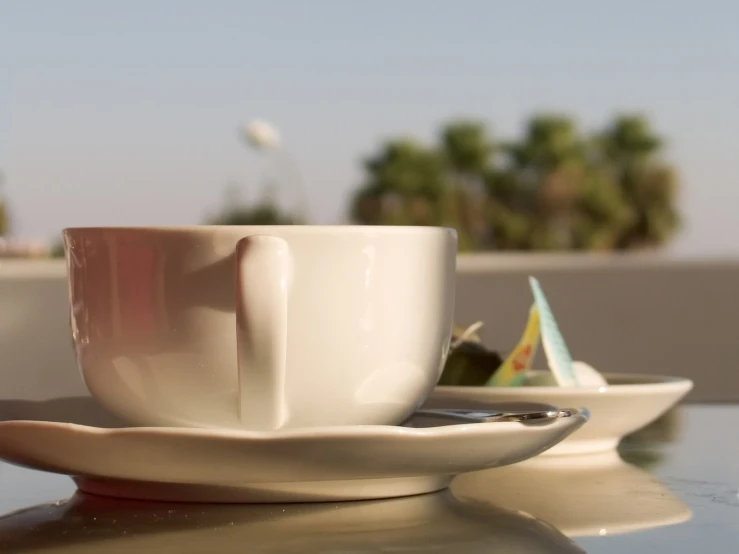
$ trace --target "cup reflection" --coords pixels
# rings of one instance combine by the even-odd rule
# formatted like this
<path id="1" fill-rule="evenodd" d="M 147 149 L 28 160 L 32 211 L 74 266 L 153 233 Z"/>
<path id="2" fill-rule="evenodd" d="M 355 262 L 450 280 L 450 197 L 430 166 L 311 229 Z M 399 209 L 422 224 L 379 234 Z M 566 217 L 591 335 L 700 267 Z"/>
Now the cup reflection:
<path id="1" fill-rule="evenodd" d="M 356 553 L 401 551 L 447 553 L 572 553 L 583 551 L 552 526 L 531 517 L 490 505 L 478 506 L 459 501 L 448 492 L 379 501 L 314 504 L 224 505 L 166 504 L 116 500 L 77 493 L 68 501 L 34 507 L 0 517 L 0 552 L 39 552 L 112 553 L 133 551 L 184 554 L 198 552 L 236 553 L 249 552 L 297 553 L 344 552 Z"/>

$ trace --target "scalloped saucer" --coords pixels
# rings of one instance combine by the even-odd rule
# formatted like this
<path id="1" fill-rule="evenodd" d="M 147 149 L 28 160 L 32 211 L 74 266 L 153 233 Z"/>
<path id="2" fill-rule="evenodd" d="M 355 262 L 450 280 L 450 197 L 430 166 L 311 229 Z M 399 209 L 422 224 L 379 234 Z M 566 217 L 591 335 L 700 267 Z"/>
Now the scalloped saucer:
<path id="1" fill-rule="evenodd" d="M 69 398 L 44 402 L 0 401 L 0 459 L 30 468 L 70 475 L 82 491 L 98 495 L 137 499 L 197 502 L 310 502 L 399 497 L 445 489 L 456 474 L 511 464 L 536 456 L 564 439 L 588 421 L 588 410 L 574 410 L 573 415 L 542 423 L 501 422 L 441 425 L 433 427 L 377 426 L 344 426 L 301 429 L 274 433 L 184 428 L 125 427 L 89 398 Z"/>

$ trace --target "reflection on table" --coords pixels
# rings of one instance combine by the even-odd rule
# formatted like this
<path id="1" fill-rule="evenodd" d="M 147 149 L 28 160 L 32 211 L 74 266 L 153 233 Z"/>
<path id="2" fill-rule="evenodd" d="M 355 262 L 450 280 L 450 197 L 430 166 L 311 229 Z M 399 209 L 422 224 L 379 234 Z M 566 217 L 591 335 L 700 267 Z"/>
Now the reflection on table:
<path id="1" fill-rule="evenodd" d="M 381 501 L 312 504 L 234 505 L 197 505 L 150 503 L 103 498 L 78 493 L 67 501 L 33 507 L 0 517 L 0 551 L 18 553 L 38 552 L 113 553 L 134 551 L 181 554 L 211 552 L 225 553 L 262 552 L 288 553 L 381 552 L 401 551 L 447 553 L 565 554 L 583 551 L 553 527 L 534 518 L 496 507 L 471 505 L 457 500 L 448 492 Z"/>
<path id="2" fill-rule="evenodd" d="M 645 471 L 623 461 L 617 452 L 579 458 L 566 456 L 538 459 L 499 469 L 495 472 L 487 471 L 461 475 L 452 484 L 452 490 L 457 497 L 469 503 L 505 506 L 509 509 L 521 511 L 548 522 L 570 537 L 613 535 L 680 523 L 691 518 L 691 510 L 665 486 Z"/>
<path id="3" fill-rule="evenodd" d="M 524 512 L 550 523 L 569 537 L 601 536 L 621 534 L 681 523 L 691 519 L 691 510 L 665 485 L 641 467 L 653 469 L 663 460 L 659 446 L 680 439 L 680 410 L 675 408 L 646 428 L 624 440 L 625 456 L 614 450 L 595 455 L 539 457 L 516 465 L 459 476 L 452 484 L 452 490 L 459 499 L 479 505 L 496 505 Z M 632 459 L 636 463 L 629 463 L 623 459 Z"/>

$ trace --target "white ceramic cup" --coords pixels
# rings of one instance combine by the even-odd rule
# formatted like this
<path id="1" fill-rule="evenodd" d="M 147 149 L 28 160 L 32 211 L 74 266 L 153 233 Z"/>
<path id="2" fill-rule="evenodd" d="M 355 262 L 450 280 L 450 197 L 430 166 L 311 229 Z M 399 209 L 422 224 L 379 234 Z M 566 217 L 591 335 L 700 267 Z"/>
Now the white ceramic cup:
<path id="1" fill-rule="evenodd" d="M 70 285 L 71 323 L 79 366 L 90 393 L 111 412 L 135 425 L 239 428 L 264 431 L 301 427 L 366 424 L 395 424 L 406 418 L 426 397 L 439 379 L 447 354 L 453 319 L 456 235 L 451 229 L 426 227 L 302 226 L 192 226 L 136 228 L 76 228 L 63 231 Z"/>

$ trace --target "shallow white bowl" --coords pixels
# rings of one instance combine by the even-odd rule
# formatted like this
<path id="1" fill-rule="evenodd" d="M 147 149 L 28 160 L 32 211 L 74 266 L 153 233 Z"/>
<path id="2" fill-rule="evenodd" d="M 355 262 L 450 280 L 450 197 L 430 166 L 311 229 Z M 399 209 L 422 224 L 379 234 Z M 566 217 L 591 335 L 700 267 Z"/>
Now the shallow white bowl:
<path id="1" fill-rule="evenodd" d="M 607 373 L 603 376 L 609 384 L 603 387 L 588 387 L 568 388 L 549 386 L 496 387 L 468 386 L 438 386 L 424 404 L 424 408 L 483 408 L 490 402 L 522 401 L 547 403 L 563 408 L 587 408 L 591 415 L 589 422 L 562 442 L 544 453 L 544 455 L 579 454 L 604 451 L 614 449 L 623 437 L 651 423 L 682 399 L 694 387 L 690 379 L 656 375 Z"/>

